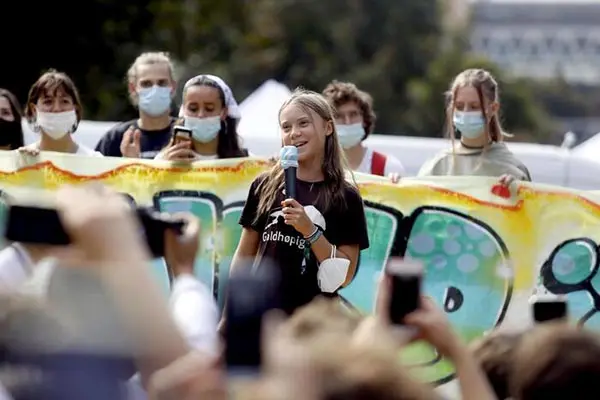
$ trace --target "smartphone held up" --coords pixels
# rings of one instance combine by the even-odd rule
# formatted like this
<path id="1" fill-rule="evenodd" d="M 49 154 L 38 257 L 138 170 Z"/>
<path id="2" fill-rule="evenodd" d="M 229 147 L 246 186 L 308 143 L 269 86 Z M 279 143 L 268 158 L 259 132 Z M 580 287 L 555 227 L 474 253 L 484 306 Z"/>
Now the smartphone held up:
<path id="1" fill-rule="evenodd" d="M 225 313 L 226 317 L 225 338 L 225 360 L 229 377 L 254 376 L 259 373 L 263 363 L 263 356 L 262 341 L 265 316 L 271 311 L 282 309 L 283 301 L 283 295 L 281 283 L 281 276 L 276 267 L 268 263 L 254 272 L 251 267 L 241 269 L 231 275 L 227 285 L 227 289 Z"/>
<path id="2" fill-rule="evenodd" d="M 390 278 L 391 282 L 390 295 L 389 318 L 392 325 L 405 326 L 404 319 L 406 316 L 419 308 L 423 275 L 423 266 L 420 261 L 400 258 L 391 258 L 386 267 L 386 273 Z"/>
<path id="3" fill-rule="evenodd" d="M 59 246 L 66 246 L 71 244 L 71 239 L 64 227 L 57 209 L 33 206 L 17 205 L 11 205 L 8 210 L 8 216 L 4 234 L 5 238 L 9 241 L 23 243 Z M 185 221 L 178 219 L 172 219 L 150 208 L 133 206 L 131 210 L 135 212 L 142 229 L 142 233 L 152 255 L 157 258 L 164 256 L 164 234 L 167 229 L 171 229 L 179 234 L 183 232 Z"/>
<path id="4" fill-rule="evenodd" d="M 568 317 L 568 306 L 566 298 L 564 296 L 550 295 L 545 295 L 534 295 L 530 300 L 532 311 L 533 320 L 537 323 L 541 323 L 555 321 L 566 321 Z"/>
<path id="5" fill-rule="evenodd" d="M 183 143 L 188 144 L 190 149 L 192 148 L 192 130 L 183 126 L 173 126 L 173 144 L 175 145 Z"/>

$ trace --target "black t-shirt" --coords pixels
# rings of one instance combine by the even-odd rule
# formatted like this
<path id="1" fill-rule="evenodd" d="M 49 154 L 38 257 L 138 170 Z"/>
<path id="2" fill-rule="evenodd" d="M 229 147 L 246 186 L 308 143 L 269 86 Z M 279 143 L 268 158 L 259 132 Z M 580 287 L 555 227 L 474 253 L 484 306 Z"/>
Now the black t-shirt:
<path id="1" fill-rule="evenodd" d="M 175 119 L 171 119 L 169 126 L 163 129 L 153 131 L 141 129 L 140 145 L 141 149 L 141 158 L 148 159 L 153 159 L 170 141 L 172 134 L 172 129 Z M 97 145 L 95 150 L 100 152 L 105 156 L 118 157 L 122 157 L 120 147 L 124 134 L 131 125 L 139 129 L 137 119 L 121 123 L 109 130 L 102 138 Z"/>
<path id="2" fill-rule="evenodd" d="M 259 202 L 257 187 L 267 175 L 262 175 L 253 181 L 239 222 L 243 227 L 252 229 L 260 233 L 260 244 L 257 256 L 257 268 L 261 268 L 261 263 L 270 262 L 279 268 L 282 281 L 283 309 L 290 314 L 299 307 L 310 302 L 313 298 L 321 293 L 317 280 L 318 262 L 307 241 L 291 226 L 284 223 L 281 204 L 284 199 L 284 194 L 279 192 L 275 205 L 267 215 L 262 215 L 254 222 Z M 358 245 L 361 250 L 369 247 L 367 228 L 362 198 L 356 189 L 348 185 L 345 189 L 346 208 L 332 207 L 323 214 L 314 206 L 322 182 L 311 183 L 297 180 L 297 201 L 304 206 L 306 212 L 316 226 L 321 229 L 329 242 L 339 247 L 345 245 Z"/>

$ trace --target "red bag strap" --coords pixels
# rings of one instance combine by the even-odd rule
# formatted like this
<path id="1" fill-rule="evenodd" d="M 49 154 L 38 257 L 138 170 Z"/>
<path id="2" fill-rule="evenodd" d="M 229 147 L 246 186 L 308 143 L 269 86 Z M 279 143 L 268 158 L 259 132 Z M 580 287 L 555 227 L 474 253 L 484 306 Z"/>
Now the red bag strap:
<path id="1" fill-rule="evenodd" d="M 386 157 L 384 154 L 374 151 L 373 153 L 371 165 L 371 173 L 374 175 L 384 176 L 385 175 L 385 171 Z"/>

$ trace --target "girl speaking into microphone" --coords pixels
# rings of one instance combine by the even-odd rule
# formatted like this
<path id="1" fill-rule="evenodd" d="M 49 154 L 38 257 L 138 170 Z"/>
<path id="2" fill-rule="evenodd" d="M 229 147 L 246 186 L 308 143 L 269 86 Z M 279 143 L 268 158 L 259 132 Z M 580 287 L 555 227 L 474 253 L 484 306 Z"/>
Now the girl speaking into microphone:
<path id="1" fill-rule="evenodd" d="M 231 268 L 241 267 L 245 260 L 254 258 L 253 268 L 259 269 L 273 264 L 278 270 L 281 278 L 283 310 L 290 314 L 297 308 L 309 302 L 316 296 L 323 293 L 333 293 L 350 282 L 354 275 L 360 250 L 368 248 L 369 243 L 362 199 L 357 188 L 345 179 L 343 155 L 336 132 L 332 109 L 325 98 L 315 92 L 296 90 L 288 101 L 284 103 L 279 112 L 279 121 L 283 145 L 297 147 L 297 167 L 295 185 L 295 198 L 288 198 L 285 194 L 285 172 L 279 163 L 268 172 L 261 175 L 252 183 L 240 221 L 243 228 L 241 238 Z"/>

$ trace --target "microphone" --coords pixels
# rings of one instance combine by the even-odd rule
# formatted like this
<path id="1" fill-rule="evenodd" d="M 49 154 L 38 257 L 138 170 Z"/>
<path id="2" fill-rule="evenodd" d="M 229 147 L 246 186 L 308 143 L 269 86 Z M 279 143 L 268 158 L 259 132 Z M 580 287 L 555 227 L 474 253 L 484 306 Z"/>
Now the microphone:
<path id="1" fill-rule="evenodd" d="M 283 146 L 280 151 L 280 164 L 284 171 L 285 175 L 285 190 L 286 198 L 291 198 L 296 199 L 296 173 L 298 166 L 298 149 L 294 146 Z"/>

